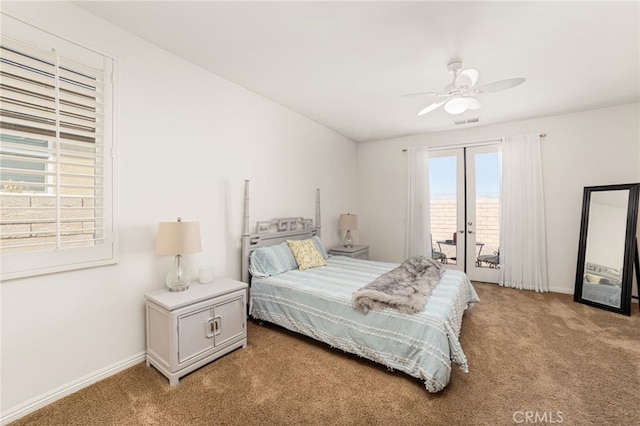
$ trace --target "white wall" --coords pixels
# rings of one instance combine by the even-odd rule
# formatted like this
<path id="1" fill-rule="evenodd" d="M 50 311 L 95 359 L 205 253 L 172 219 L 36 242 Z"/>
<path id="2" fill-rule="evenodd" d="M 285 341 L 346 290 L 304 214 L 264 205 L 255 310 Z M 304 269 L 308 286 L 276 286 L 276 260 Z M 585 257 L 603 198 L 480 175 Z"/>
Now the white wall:
<path id="1" fill-rule="evenodd" d="M 583 186 L 640 182 L 640 118 L 639 103 L 622 106 L 498 125 L 364 143 L 358 145 L 359 214 L 361 241 L 370 244 L 370 254 L 373 259 L 399 262 L 403 260 L 404 246 L 406 191 L 406 155 L 401 149 L 411 146 L 436 146 L 494 139 L 509 135 L 533 132 L 547 133 L 546 138 L 542 139 L 542 156 L 547 228 L 547 244 L 550 287 L 552 291 L 573 293 L 575 278 L 582 203 Z"/>
<path id="2" fill-rule="evenodd" d="M 107 375 L 141 360 L 145 350 L 144 293 L 164 286 L 164 277 L 173 259 L 153 254 L 158 223 L 178 218 L 200 221 L 203 252 L 186 258 L 193 272 L 204 264 L 212 264 L 217 275 L 240 279 L 240 248 L 244 179 L 252 179 L 251 222 L 282 216 L 297 215 L 314 218 L 316 187 L 322 190 L 323 240 L 327 246 L 340 242 L 337 219 L 341 212 L 357 210 L 356 143 L 310 120 L 155 47 L 65 2 L 21 3 L 2 2 L 2 10 L 69 39 L 118 58 L 118 181 L 119 261 L 117 265 L 1 282 L 1 411 L 5 422 L 94 379 L 98 374 Z"/>
<path id="3" fill-rule="evenodd" d="M 65 2 L 2 2 L 2 9 L 53 32 L 118 58 L 119 64 L 118 128 L 119 194 L 118 207 L 120 258 L 118 265 L 10 281 L 1 283 L 1 411 L 3 420 L 20 415 L 71 390 L 140 360 L 144 352 L 144 292 L 163 287 L 163 277 L 172 259 L 156 257 L 153 253 L 157 223 L 178 217 L 200 221 L 204 252 L 186 258 L 193 270 L 205 263 L 213 264 L 216 274 L 236 278 L 240 277 L 240 243 L 243 179 L 252 179 L 251 221 L 295 214 L 313 218 L 316 188 L 322 188 L 323 241 L 329 246 L 338 242 L 337 219 L 340 212 L 358 212 L 360 225 L 359 241 L 370 244 L 374 259 L 401 261 L 404 248 L 405 156 L 400 149 L 412 145 L 457 143 L 532 131 L 547 132 L 543 147 L 551 287 L 560 291 L 573 291 L 583 185 L 640 181 L 638 104 L 589 112 L 458 131 L 359 144 L 353 142 L 301 116 L 161 50 Z"/>

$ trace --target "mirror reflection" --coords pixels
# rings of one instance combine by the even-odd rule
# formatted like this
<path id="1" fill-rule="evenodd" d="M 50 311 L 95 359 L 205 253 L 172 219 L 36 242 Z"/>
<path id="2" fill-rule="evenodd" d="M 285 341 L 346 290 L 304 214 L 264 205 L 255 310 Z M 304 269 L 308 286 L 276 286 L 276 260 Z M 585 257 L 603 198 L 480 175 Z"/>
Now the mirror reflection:
<path id="1" fill-rule="evenodd" d="M 638 290 L 640 290 L 640 260 L 636 246 L 636 234 L 640 196 L 640 183 L 585 187 L 583 195 L 582 216 L 574 297 L 575 301 L 603 309 L 631 316 L 632 278 L 635 263 L 637 272 Z"/>
<path id="2" fill-rule="evenodd" d="M 622 281 L 622 273 L 624 262 L 626 228 L 629 194 L 629 190 L 616 190 L 592 192 L 590 199 L 583 279 L 582 298 L 588 300 L 621 309 Z"/>

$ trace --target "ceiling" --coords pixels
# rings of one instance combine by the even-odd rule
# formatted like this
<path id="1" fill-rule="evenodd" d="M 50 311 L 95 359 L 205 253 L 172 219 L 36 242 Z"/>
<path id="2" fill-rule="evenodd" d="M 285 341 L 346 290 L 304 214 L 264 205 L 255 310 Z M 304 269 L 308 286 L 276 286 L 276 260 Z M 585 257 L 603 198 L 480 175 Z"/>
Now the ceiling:
<path id="1" fill-rule="evenodd" d="M 154 44 L 328 127 L 356 141 L 367 141 L 574 112 L 640 101 L 640 2 L 431 2 L 279 2 L 91 1 L 74 4 Z M 452 80 L 446 65 L 453 58 L 461 58 L 464 67 L 475 67 L 480 73 L 478 85 L 512 77 L 526 77 L 526 83 L 508 90 L 479 95 L 483 108 L 454 116 L 447 114 L 442 108 L 418 118 L 417 113 L 434 100 L 430 96 L 403 98 L 403 94 L 427 91 L 441 91 Z M 478 124 L 455 125 L 454 121 L 478 118 Z"/>

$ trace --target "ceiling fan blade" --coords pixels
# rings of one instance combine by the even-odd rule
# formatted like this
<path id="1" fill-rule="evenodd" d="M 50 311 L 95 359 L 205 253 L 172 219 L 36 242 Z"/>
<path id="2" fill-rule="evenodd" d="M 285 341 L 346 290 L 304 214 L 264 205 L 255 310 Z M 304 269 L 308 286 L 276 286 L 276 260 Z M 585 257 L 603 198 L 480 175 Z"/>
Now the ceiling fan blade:
<path id="1" fill-rule="evenodd" d="M 475 90 L 479 93 L 487 93 L 499 91 L 509 89 L 517 86 L 525 82 L 527 80 L 524 78 L 513 78 L 509 79 L 501 80 L 479 86 Z"/>
<path id="2" fill-rule="evenodd" d="M 448 94 L 441 92 L 419 92 L 417 93 L 413 93 L 401 95 L 404 97 L 421 96 L 429 95 L 432 96 L 445 96 Z"/>
<path id="3" fill-rule="evenodd" d="M 424 115 L 438 108 L 446 102 L 447 101 L 439 101 L 429 105 L 419 112 L 417 115 L 420 116 Z"/>
<path id="4" fill-rule="evenodd" d="M 455 85 L 460 88 L 469 88 L 475 85 L 478 79 L 478 75 L 479 75 L 477 70 L 473 68 L 468 68 L 459 73 L 455 80 Z"/>

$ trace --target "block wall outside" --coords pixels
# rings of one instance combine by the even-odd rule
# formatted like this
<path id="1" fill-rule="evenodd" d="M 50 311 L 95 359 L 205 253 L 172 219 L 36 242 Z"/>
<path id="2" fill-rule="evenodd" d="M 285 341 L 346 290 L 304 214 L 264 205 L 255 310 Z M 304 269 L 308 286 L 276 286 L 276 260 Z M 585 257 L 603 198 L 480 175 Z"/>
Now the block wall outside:
<path id="1" fill-rule="evenodd" d="M 14 247 L 24 245 L 37 246 L 41 249 L 55 247 L 56 241 L 56 221 L 55 198 L 41 195 L 19 196 L 8 194 L 2 194 L 0 201 L 0 250 L 5 253 L 17 253 L 23 251 L 32 251 L 33 247 Z M 94 197 L 88 198 L 77 196 L 62 198 L 60 217 L 62 222 L 61 231 L 61 241 L 68 247 L 93 245 L 95 221 L 87 219 L 87 209 L 92 212 L 95 202 Z M 32 223 L 32 219 L 39 222 Z"/>
<path id="2" fill-rule="evenodd" d="M 29 186 L 38 184 L 21 182 L 3 184 L 0 193 L 0 253 L 13 253 L 56 248 L 57 240 L 56 231 L 57 215 L 55 195 L 34 192 Z M 72 156 L 62 156 L 62 161 L 60 182 L 65 188 L 60 200 L 60 242 L 63 247 L 80 247 L 94 245 L 94 239 L 99 234 L 94 230 L 102 226 L 102 211 L 96 200 L 94 186 L 100 182 L 101 176 L 95 173 L 95 159 Z"/>
<path id="3" fill-rule="evenodd" d="M 482 254 L 492 254 L 499 250 L 499 210 L 500 208 L 499 199 L 489 198 L 476 200 L 476 223 L 474 227 L 474 232 L 476 232 L 476 240 L 485 244 L 482 249 Z M 431 230 L 434 249 L 438 251 L 438 246 L 435 241 L 449 240 L 453 239 L 453 235 L 456 231 L 457 225 L 456 213 L 457 205 L 455 200 L 431 200 Z M 441 246 L 442 250 L 450 257 L 455 256 L 454 251 L 454 247 L 448 246 Z M 458 239 L 461 234 L 457 233 Z"/>

